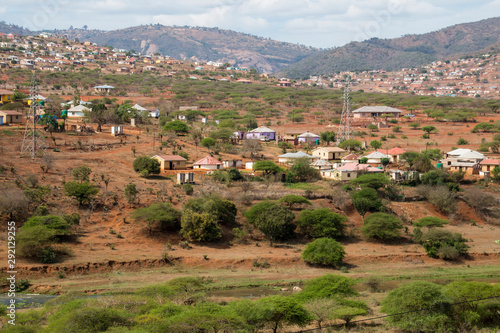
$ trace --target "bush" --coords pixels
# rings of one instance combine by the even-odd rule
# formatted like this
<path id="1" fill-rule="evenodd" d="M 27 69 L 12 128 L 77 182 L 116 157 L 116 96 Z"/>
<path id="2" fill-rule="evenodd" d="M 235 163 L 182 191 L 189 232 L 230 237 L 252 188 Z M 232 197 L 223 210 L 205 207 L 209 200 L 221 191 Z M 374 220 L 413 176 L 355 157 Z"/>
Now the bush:
<path id="1" fill-rule="evenodd" d="M 130 315 L 124 312 L 109 308 L 86 307 L 82 307 L 69 312 L 49 326 L 50 331 L 55 332 L 79 333 L 82 332 L 104 332 L 109 328 L 121 326 L 128 326 L 131 324 L 128 319 Z"/>
<path id="2" fill-rule="evenodd" d="M 299 299 L 304 300 L 340 297 L 353 296 L 357 296 L 358 292 L 354 289 L 354 285 L 356 285 L 356 281 L 350 278 L 331 274 L 327 274 L 320 277 L 311 279 L 306 282 L 302 292 L 297 295 Z"/>
<path id="3" fill-rule="evenodd" d="M 284 241 L 289 239 L 294 236 L 294 231 L 296 226 L 293 222 L 295 216 L 288 208 L 280 205 L 273 205 L 266 210 L 264 214 L 259 214 L 256 219 L 255 223 L 260 231 L 264 233 L 269 240 L 271 245 L 279 240 Z"/>
<path id="4" fill-rule="evenodd" d="M 147 228 L 150 235 L 157 224 L 162 231 L 173 230 L 180 230 L 180 223 L 182 214 L 177 210 L 169 203 L 156 203 L 147 207 L 136 209 L 132 214 L 133 218 L 138 221 L 141 221 L 147 223 Z"/>
<path id="5" fill-rule="evenodd" d="M 190 241 L 194 241 L 207 242 L 216 240 L 222 238 L 222 231 L 219 225 L 218 225 L 216 217 L 214 215 L 207 213 L 202 213 L 200 214 L 188 209 L 183 212 L 181 220 L 181 229 L 180 233 L 182 236 Z"/>
<path id="6" fill-rule="evenodd" d="M 310 166 L 310 162 L 308 158 L 300 158 L 294 162 L 286 174 L 286 181 L 291 183 L 298 182 L 304 182 L 317 180 L 321 178 L 320 174 L 318 170 Z"/>
<path id="7" fill-rule="evenodd" d="M 353 185 L 358 185 L 362 187 L 369 187 L 374 189 L 378 189 L 387 185 L 391 183 L 389 177 L 382 173 L 366 173 L 368 174 L 363 174 L 356 178 L 351 180 L 350 183 Z"/>
<path id="8" fill-rule="evenodd" d="M 361 229 L 362 234 L 366 237 L 373 239 L 384 241 L 391 240 L 400 237 L 400 230 L 403 228 L 400 220 L 396 217 L 392 215 L 385 213 L 373 213 L 366 218 L 363 226 Z"/>
<path id="9" fill-rule="evenodd" d="M 267 211 L 271 207 L 276 205 L 276 202 L 267 200 L 264 200 L 254 205 L 248 210 L 244 213 L 244 215 L 250 223 L 255 224 L 256 221 L 259 216 Z"/>
<path id="10" fill-rule="evenodd" d="M 457 145 L 466 145 L 470 143 L 466 140 L 460 137 L 457 142 Z"/>
<path id="11" fill-rule="evenodd" d="M 418 193 L 428 200 L 428 202 L 436 206 L 442 213 L 450 214 L 456 211 L 457 202 L 456 199 L 456 193 L 449 190 L 448 186 L 439 186 L 435 187 L 427 186 L 419 186 L 417 189 Z"/>
<path id="12" fill-rule="evenodd" d="M 78 204 L 81 205 L 90 203 L 95 197 L 99 193 L 99 189 L 89 182 L 84 182 L 72 181 L 64 184 L 64 190 L 66 195 L 72 197 L 77 200 Z"/>
<path id="13" fill-rule="evenodd" d="M 466 241 L 460 233 L 453 233 L 449 231 L 441 229 L 433 229 L 422 235 L 422 244 L 429 257 L 435 258 L 439 258 L 447 260 L 453 260 L 458 258 L 458 256 L 466 256 L 468 247 L 465 243 Z M 453 251 L 449 248 L 455 249 Z"/>
<path id="14" fill-rule="evenodd" d="M 302 259 L 306 262 L 312 264 L 316 264 L 326 266 L 338 267 L 342 262 L 345 255 L 345 251 L 343 246 L 338 242 L 330 238 L 324 237 L 325 238 L 320 238 L 308 244 L 302 254 Z"/>
<path id="15" fill-rule="evenodd" d="M 190 184 L 186 183 L 185 185 L 184 183 L 182 187 L 183 189 L 187 196 L 188 195 L 192 195 L 194 191 L 194 187 Z"/>
<path id="16" fill-rule="evenodd" d="M 291 209 L 292 209 L 294 205 L 298 205 L 302 204 L 311 205 L 311 203 L 309 200 L 302 196 L 291 194 L 282 197 L 278 202 L 286 204 Z"/>
<path id="17" fill-rule="evenodd" d="M 449 310 L 451 306 L 451 299 L 444 294 L 441 286 L 433 283 L 420 281 L 418 282 L 410 283 L 391 291 L 383 301 L 381 311 L 389 315 L 394 315 L 387 318 L 388 323 L 405 331 L 414 332 L 442 332 L 453 331 L 454 327 L 453 321 L 449 316 Z"/>
<path id="18" fill-rule="evenodd" d="M 161 170 L 159 161 L 153 158 L 151 158 L 147 156 L 142 156 L 136 158 L 133 163 L 133 167 L 134 171 L 140 173 L 142 177 L 143 174 L 147 175 L 146 176 L 150 174 L 159 174 Z"/>
<path id="19" fill-rule="evenodd" d="M 425 227 L 430 228 L 437 227 L 441 227 L 445 224 L 449 224 L 448 220 L 439 218 L 434 216 L 429 216 L 420 219 L 416 222 L 414 224 L 415 227 Z"/>
<path id="20" fill-rule="evenodd" d="M 347 217 L 341 215 L 331 211 L 327 207 L 314 210 L 305 210 L 301 211 L 298 217 L 297 222 L 302 232 L 308 236 L 314 238 L 327 237 L 336 238 L 344 235 L 345 228 L 345 224 L 347 221 Z"/>
<path id="21" fill-rule="evenodd" d="M 360 215 L 364 217 L 367 212 L 371 212 L 378 211 L 382 210 L 384 207 L 380 199 L 376 190 L 372 188 L 368 187 L 360 190 L 352 194 L 352 198 L 353 204 L 355 208 Z"/>
<path id="22" fill-rule="evenodd" d="M 188 209 L 198 213 L 207 213 L 211 214 L 216 217 L 217 222 L 222 224 L 229 225 L 234 225 L 237 213 L 237 209 L 234 203 L 228 200 L 220 198 L 216 196 L 207 196 L 199 198 L 193 198 L 188 201 L 184 206 L 184 210 Z"/>

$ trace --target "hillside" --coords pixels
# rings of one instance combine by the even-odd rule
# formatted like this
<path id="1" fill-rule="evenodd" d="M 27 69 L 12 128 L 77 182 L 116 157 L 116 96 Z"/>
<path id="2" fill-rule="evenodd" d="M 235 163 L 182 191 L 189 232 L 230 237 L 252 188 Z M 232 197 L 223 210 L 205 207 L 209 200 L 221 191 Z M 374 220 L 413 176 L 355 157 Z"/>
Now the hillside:
<path id="1" fill-rule="evenodd" d="M 319 49 L 301 45 L 276 41 L 243 33 L 215 28 L 193 27 L 178 27 L 164 26 L 159 25 L 145 25 L 110 31 L 76 29 L 51 31 L 60 35 L 66 35 L 70 38 L 77 38 L 81 41 L 90 41 L 102 46 L 110 45 L 116 48 L 130 50 L 150 55 L 158 53 L 180 60 L 189 60 L 205 62 L 211 61 L 223 63 L 227 62 L 239 67 L 256 68 L 259 72 L 270 73 L 276 71 L 303 59 L 320 51 Z M 0 23 L 0 32 L 9 33 L 28 34 L 29 30 L 14 32 L 12 26 Z"/>
<path id="2" fill-rule="evenodd" d="M 300 78 L 312 75 L 327 75 L 337 71 L 370 70 L 380 69 L 385 70 L 398 70 L 402 68 L 409 68 L 427 64 L 435 60 L 443 60 L 447 58 L 455 58 L 480 51 L 498 47 L 500 40 L 500 18 L 492 18 L 476 22 L 456 25 L 433 32 L 419 35 L 408 35 L 393 39 L 384 39 L 374 38 L 361 42 L 352 42 L 344 46 L 315 54 L 279 72 L 278 75 L 294 78 Z"/>
<path id="3" fill-rule="evenodd" d="M 14 24 L 8 24 L 4 22 L 6 21 L 1 21 L 0 24 L 0 32 L 3 33 L 8 34 L 10 33 L 18 35 L 28 35 L 32 32 L 30 30 L 26 29 L 23 27 L 18 26 Z"/>

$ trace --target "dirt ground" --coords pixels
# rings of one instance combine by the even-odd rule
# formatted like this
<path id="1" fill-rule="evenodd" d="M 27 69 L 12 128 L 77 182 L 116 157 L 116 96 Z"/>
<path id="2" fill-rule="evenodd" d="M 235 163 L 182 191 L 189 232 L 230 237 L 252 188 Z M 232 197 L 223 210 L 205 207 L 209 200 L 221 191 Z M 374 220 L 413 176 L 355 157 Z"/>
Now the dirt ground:
<path id="1" fill-rule="evenodd" d="M 145 132 L 138 136 L 112 137 L 109 132 L 85 135 L 54 134 L 55 140 L 47 139 L 48 151 L 53 161 L 53 167 L 46 173 L 41 172 L 40 159 L 19 158 L 24 128 L 11 126 L 0 128 L 0 164 L 7 169 L 0 176 L 1 187 L 13 186 L 14 182 L 35 173 L 41 184 L 50 187 L 49 207 L 54 214 L 78 212 L 81 216 L 78 241 L 71 244 L 73 255 L 56 264 L 46 265 L 34 263 L 18 258 L 17 267 L 20 277 L 37 281 L 35 290 L 57 292 L 67 283 L 56 279 L 57 271 L 73 277 L 72 284 L 80 281 L 86 290 L 93 290 L 95 282 L 88 274 L 153 271 L 170 266 L 163 258 L 165 253 L 174 265 L 200 275 L 223 271 L 229 280 L 235 276 L 273 280 L 285 280 L 302 279 L 323 274 L 329 270 L 307 266 L 301 260 L 300 255 L 306 242 L 294 241 L 285 246 L 272 247 L 258 234 L 253 235 L 248 244 L 228 244 L 228 229 L 222 242 L 213 244 L 194 244 L 192 249 L 182 249 L 178 244 L 181 239 L 176 235 L 163 235 L 149 236 L 142 225 L 129 217 L 134 208 L 157 201 L 157 191 L 164 189 L 164 194 L 179 209 L 187 198 L 181 188 L 175 186 L 171 175 L 167 173 L 148 179 L 142 178 L 131 169 L 134 158 L 132 147 L 136 150 L 135 156 L 160 154 L 158 141 L 153 149 L 153 137 Z M 421 246 L 416 246 L 408 240 L 394 244 L 382 244 L 367 242 L 358 237 L 342 241 L 347 253 L 346 266 L 351 272 L 359 274 L 400 274 L 405 271 L 441 267 L 464 267 L 498 265 L 500 248 L 494 241 L 500 238 L 500 224 L 485 220 L 463 202 L 459 202 L 458 212 L 447 229 L 462 234 L 469 242 L 470 259 L 452 263 L 426 257 Z M 461 136 L 470 143 L 460 147 L 476 149 L 483 138 L 490 142 L 493 134 L 469 133 L 475 124 L 459 124 L 433 123 L 439 130 L 438 134 L 431 134 L 431 140 L 421 139 L 422 131 L 410 129 L 403 123 L 402 133 L 396 133 L 397 139 L 388 139 L 383 148 L 391 148 L 399 145 L 404 149 L 418 151 L 426 149 L 426 143 L 435 142 L 439 145 L 429 147 L 449 151 Z M 80 208 L 62 192 L 63 182 L 72 180 L 71 169 L 83 164 L 92 168 L 92 180 L 103 193 L 104 206 L 96 209 Z M 446 218 L 427 202 L 392 202 L 391 209 L 399 215 L 412 220 L 431 215 Z M 213 184 L 204 172 L 198 170 L 195 174 L 195 193 L 220 192 L 224 196 L 237 199 L 241 194 L 241 188 Z M 178 142 L 189 155 L 192 162 L 207 155 L 207 150 L 195 146 L 184 137 L 179 137 Z M 125 202 L 123 188 L 130 183 L 136 183 L 140 191 L 140 205 L 131 205 Z M 306 129 L 314 133 L 337 128 L 314 125 L 311 121 L 306 124 L 275 126 L 278 132 L 293 129 Z M 284 189 L 282 185 L 257 184 L 253 191 L 278 194 L 288 192 L 303 194 L 303 190 Z M 0 242 L 1 270 L 6 270 L 6 231 L 1 231 Z M 362 217 L 353 210 L 347 213 L 353 234 L 362 224 Z M 266 143 L 263 153 L 276 156 L 282 152 L 272 143 Z M 313 207 L 336 208 L 326 199 L 313 200 Z M 272 269 L 266 271 L 256 270 L 254 262 L 268 261 Z M 487 190 L 498 198 L 500 188 L 493 184 Z M 478 122 L 500 119 L 500 115 L 476 118 Z M 149 282 L 167 278 L 164 273 L 158 272 Z M 377 135 L 388 135 L 393 131 L 389 128 L 380 130 Z M 111 178 L 107 190 L 101 176 Z M 417 118 L 425 125 L 429 122 L 423 115 Z M 172 148 L 166 148 L 161 153 L 171 153 Z M 239 210 L 247 208 L 242 204 L 237 203 Z M 401 134 L 407 135 L 409 139 L 400 139 Z M 320 183 L 325 192 L 329 186 Z M 114 205 L 113 194 L 119 196 Z M 166 244 L 171 244 L 174 250 L 169 250 Z M 366 137 L 367 141 L 375 139 Z"/>

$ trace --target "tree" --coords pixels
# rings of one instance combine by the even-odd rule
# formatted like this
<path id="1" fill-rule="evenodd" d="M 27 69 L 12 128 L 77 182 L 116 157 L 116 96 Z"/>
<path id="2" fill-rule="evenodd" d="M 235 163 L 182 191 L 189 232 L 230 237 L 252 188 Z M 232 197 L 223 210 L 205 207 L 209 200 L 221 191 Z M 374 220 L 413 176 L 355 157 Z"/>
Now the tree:
<path id="1" fill-rule="evenodd" d="M 467 240 L 459 233 L 453 233 L 449 231 L 441 229 L 431 229 L 430 231 L 422 235 L 422 244 L 428 256 L 434 258 L 439 258 L 447 260 L 455 260 L 461 256 L 465 256 L 467 253 L 468 246 L 465 244 Z"/>
<path id="2" fill-rule="evenodd" d="M 265 214 L 259 214 L 256 219 L 255 222 L 259 230 L 264 233 L 270 242 L 271 246 L 278 240 L 287 240 L 293 236 L 296 226 L 293 222 L 295 216 L 288 208 L 280 205 L 273 205 L 266 210 Z"/>
<path id="3" fill-rule="evenodd" d="M 6 189 L 2 189 L 2 195 L 0 195 L 0 212 L 4 213 L 9 214 L 9 221 L 17 220 L 22 218 L 27 212 L 27 209 L 29 205 L 29 201 L 24 192 L 17 188 L 8 188 Z"/>
<path id="4" fill-rule="evenodd" d="M 290 194 L 282 197 L 279 201 L 281 203 L 288 205 L 289 209 L 292 209 L 294 205 L 301 204 L 311 205 L 311 202 L 307 199 L 305 197 L 292 194 Z"/>
<path id="5" fill-rule="evenodd" d="M 359 186 L 363 188 L 367 187 L 375 189 L 378 189 L 385 186 L 386 185 L 390 184 L 390 180 L 385 174 L 381 173 L 366 173 L 368 174 L 363 174 L 361 175 L 357 178 L 351 180 L 350 183 L 355 186 Z"/>
<path id="6" fill-rule="evenodd" d="M 248 210 L 243 214 L 247 219 L 249 223 L 255 224 L 260 214 L 266 213 L 269 208 L 276 205 L 276 202 L 267 200 L 264 200 L 254 205 Z"/>
<path id="7" fill-rule="evenodd" d="M 416 227 L 425 227 L 431 229 L 429 228 L 438 227 L 443 227 L 444 224 L 449 224 L 448 220 L 439 218 L 434 216 L 429 216 L 420 219 L 412 224 Z"/>
<path id="8" fill-rule="evenodd" d="M 346 325 L 349 325 L 350 323 L 355 317 L 368 314 L 369 312 L 369 307 L 362 301 L 353 300 L 345 299 L 339 299 L 333 306 L 333 318 L 338 319 L 344 320 Z"/>
<path id="9" fill-rule="evenodd" d="M 283 170 L 277 165 L 271 161 L 256 161 L 253 168 L 256 171 L 263 171 L 265 176 L 267 176 L 270 174 L 275 174 L 280 172 Z"/>
<path id="10" fill-rule="evenodd" d="M 207 213 L 196 213 L 189 209 L 183 211 L 181 219 L 181 228 L 180 232 L 181 236 L 188 240 L 193 241 L 208 242 L 216 240 L 222 237 L 222 230 L 218 224 L 215 216 L 211 214 Z"/>
<path id="11" fill-rule="evenodd" d="M 294 162 L 288 171 L 286 175 L 286 182 L 303 182 L 321 179 L 321 176 L 318 170 L 314 168 L 310 165 L 310 161 L 307 157 L 305 158 L 300 158 L 294 161 Z"/>
<path id="12" fill-rule="evenodd" d="M 383 205 L 380 199 L 376 190 L 372 188 L 367 187 L 360 190 L 352 194 L 353 205 L 359 214 L 363 217 L 367 212 L 374 211 L 378 211 L 382 209 Z"/>
<path id="13" fill-rule="evenodd" d="M 349 150 L 353 149 L 358 150 L 360 150 L 362 146 L 362 144 L 360 141 L 353 139 L 348 139 L 350 140 L 345 140 L 341 142 L 338 146 L 341 148 Z"/>
<path id="14" fill-rule="evenodd" d="M 129 204 L 133 204 L 137 202 L 138 198 L 139 191 L 134 183 L 129 183 L 125 188 L 124 190 L 124 194 L 126 199 Z"/>
<path id="15" fill-rule="evenodd" d="M 86 181 L 84 182 L 71 181 L 64 184 L 64 190 L 67 196 L 71 196 L 78 201 L 79 206 L 90 203 L 96 196 L 99 192 L 99 189 L 89 182 Z"/>
<path id="16" fill-rule="evenodd" d="M 326 237 L 335 238 L 343 236 L 346 227 L 347 217 L 344 216 L 331 211 L 327 208 L 321 208 L 314 210 L 305 210 L 301 211 L 297 219 L 297 223 L 303 233 L 308 236 L 314 238 Z"/>
<path id="17" fill-rule="evenodd" d="M 24 229 L 31 228 L 38 226 L 42 226 L 49 229 L 54 231 L 53 236 L 59 236 L 68 235 L 72 234 L 71 227 L 70 223 L 61 216 L 51 215 L 47 215 L 43 216 L 33 216 L 28 219 L 23 226 Z"/>
<path id="18" fill-rule="evenodd" d="M 336 301 L 332 299 L 324 298 L 319 299 L 313 299 L 305 303 L 304 304 L 305 308 L 311 313 L 313 317 L 316 321 L 319 330 L 321 330 L 323 322 L 329 319 L 333 319 L 335 311 L 334 307 L 336 303 Z"/>
<path id="19" fill-rule="evenodd" d="M 338 242 L 330 238 L 325 237 L 323 238 L 319 238 L 308 244 L 302 254 L 302 259 L 307 263 L 320 265 L 327 266 L 337 267 L 341 264 L 343 259 L 345 255 L 345 251 L 343 246 Z"/>
<path id="20" fill-rule="evenodd" d="M 48 228 L 42 225 L 27 227 L 21 227 L 16 235 L 16 243 L 18 244 L 16 249 L 18 255 L 28 258 L 35 258 L 42 259 L 44 256 L 44 251 L 47 252 L 56 241 L 56 230 Z"/>
<path id="21" fill-rule="evenodd" d="M 159 174 L 161 170 L 159 161 L 153 158 L 151 158 L 147 156 L 142 156 L 137 158 L 136 158 L 133 163 L 133 167 L 134 171 L 146 176 L 150 174 Z"/>
<path id="22" fill-rule="evenodd" d="M 403 286 L 391 291 L 383 301 L 381 311 L 389 315 L 394 315 L 386 318 L 390 325 L 392 325 L 406 331 L 415 332 L 427 332 L 448 331 L 453 329 L 452 325 L 452 321 L 449 316 L 451 307 L 451 299 L 444 294 L 441 286 L 430 282 L 418 281 Z"/>
<path id="23" fill-rule="evenodd" d="M 367 163 L 369 159 L 366 157 L 362 157 L 360 160 L 360 164 L 367 164 Z"/>
<path id="24" fill-rule="evenodd" d="M 80 165 L 80 166 L 72 170 L 73 177 L 75 181 L 83 182 L 87 182 L 90 180 L 89 177 L 92 171 L 91 168 L 85 165 Z"/>
<path id="25" fill-rule="evenodd" d="M 410 123 L 408 126 L 415 130 L 421 127 L 421 124 L 416 122 L 412 122 L 414 123 Z"/>
<path id="26" fill-rule="evenodd" d="M 382 147 L 382 143 L 381 142 L 377 140 L 374 140 L 370 142 L 370 146 L 375 150 L 376 150 Z"/>
<path id="27" fill-rule="evenodd" d="M 201 146 L 210 149 L 214 146 L 216 145 L 216 141 L 212 138 L 208 137 L 201 139 Z"/>
<path id="28" fill-rule="evenodd" d="M 432 132 L 437 132 L 437 130 L 435 126 L 429 125 L 427 126 L 422 127 L 422 130 L 428 134 L 430 134 Z"/>
<path id="29" fill-rule="evenodd" d="M 208 213 L 216 217 L 218 223 L 230 226 L 235 224 L 236 221 L 237 209 L 235 204 L 229 200 L 223 199 L 217 196 L 207 196 L 199 198 L 193 198 L 186 202 L 184 206 L 184 210 L 191 210 L 197 213 Z"/>
<path id="30" fill-rule="evenodd" d="M 257 301 L 258 306 L 269 309 L 268 316 L 265 321 L 269 323 L 271 330 L 275 333 L 285 324 L 303 326 L 310 322 L 312 319 L 311 315 L 295 298 L 278 295 L 264 298 Z"/>
<path id="31" fill-rule="evenodd" d="M 390 164 L 390 159 L 385 157 L 383 158 L 381 158 L 381 163 L 383 166 L 385 171 L 386 166 L 389 164 Z"/>
<path id="32" fill-rule="evenodd" d="M 178 134 L 184 134 L 189 132 L 189 128 L 187 124 L 179 120 L 175 120 L 165 124 L 163 129 L 166 131 L 173 131 Z"/>
<path id="33" fill-rule="evenodd" d="M 299 299 L 304 301 L 306 300 L 326 298 L 333 298 L 351 296 L 357 296 L 358 292 L 354 288 L 357 282 L 353 279 L 347 277 L 330 274 L 326 274 L 326 275 L 308 280 L 305 284 L 302 292 L 297 295 Z"/>
<path id="34" fill-rule="evenodd" d="M 335 132 L 331 131 L 320 132 L 320 140 L 328 145 L 331 143 L 329 142 L 334 142 L 336 138 L 336 136 Z"/>
<path id="35" fill-rule="evenodd" d="M 400 220 L 396 217 L 392 215 L 386 213 L 378 212 L 370 215 L 364 220 L 364 224 L 361 230 L 362 234 L 366 237 L 372 239 L 383 241 L 391 240 L 400 237 L 400 231 L 403 227 Z"/>

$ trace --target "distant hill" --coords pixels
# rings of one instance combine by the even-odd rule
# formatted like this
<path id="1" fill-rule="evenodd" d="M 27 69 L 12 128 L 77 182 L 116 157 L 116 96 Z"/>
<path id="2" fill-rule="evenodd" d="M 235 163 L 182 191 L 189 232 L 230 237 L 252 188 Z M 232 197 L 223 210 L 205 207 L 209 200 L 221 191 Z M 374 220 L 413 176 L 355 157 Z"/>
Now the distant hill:
<path id="1" fill-rule="evenodd" d="M 0 24 L 0 32 L 7 34 L 12 33 L 12 34 L 21 35 L 28 35 L 32 32 L 29 30 L 24 28 L 13 24 L 8 24 L 4 22 L 6 21 L 1 21 Z"/>
<path id="2" fill-rule="evenodd" d="M 456 25 L 433 32 L 419 35 L 407 35 L 399 38 L 389 39 L 374 38 L 361 42 L 352 42 L 342 47 L 324 51 L 311 56 L 278 72 L 277 75 L 293 78 L 301 78 L 313 75 L 327 75 L 337 71 L 370 70 L 380 69 L 387 70 L 397 70 L 424 65 L 436 60 L 444 60 L 448 58 L 454 58 L 488 49 L 492 47 L 497 48 L 500 44 L 500 18 L 496 17 L 476 22 Z"/>
<path id="3" fill-rule="evenodd" d="M 193 27 L 176 27 L 157 25 L 145 25 L 110 31 L 76 29 L 51 31 L 58 34 L 66 35 L 70 38 L 77 38 L 81 41 L 91 41 L 103 46 L 107 45 L 122 49 L 131 50 L 145 54 L 159 53 L 180 60 L 226 62 L 242 67 L 255 68 L 261 72 L 271 73 L 303 59 L 320 51 L 320 49 L 301 45 L 277 41 L 234 31 L 215 28 Z M 0 31 L 4 30 L 0 24 Z"/>

